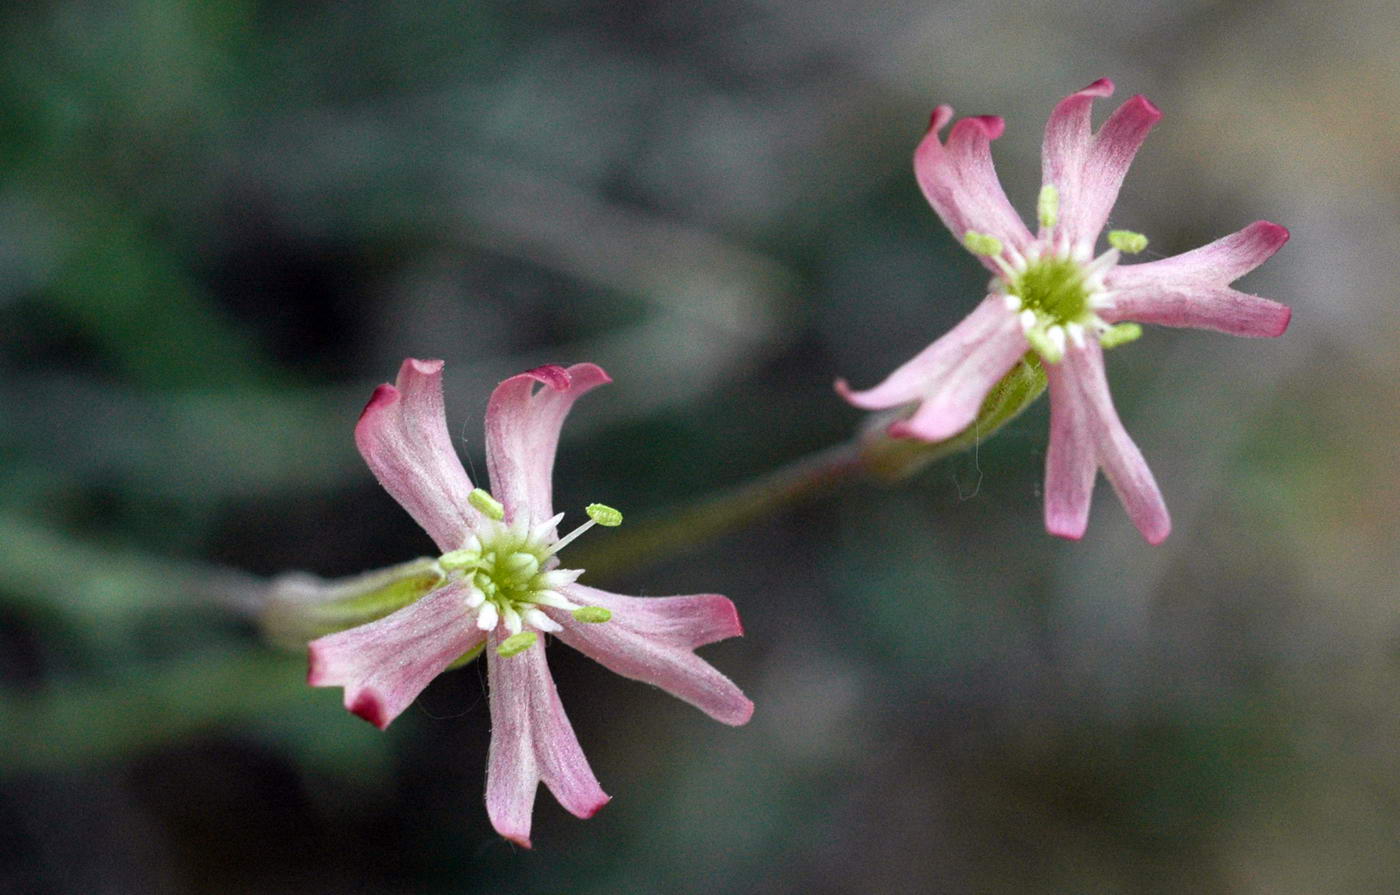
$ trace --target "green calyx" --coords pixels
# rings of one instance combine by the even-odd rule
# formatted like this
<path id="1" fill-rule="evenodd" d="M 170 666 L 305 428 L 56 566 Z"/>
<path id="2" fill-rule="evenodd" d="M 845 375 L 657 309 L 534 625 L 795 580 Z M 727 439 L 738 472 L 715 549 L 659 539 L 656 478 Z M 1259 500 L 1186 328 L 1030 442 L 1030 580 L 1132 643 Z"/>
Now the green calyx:
<path id="1" fill-rule="evenodd" d="M 1049 325 L 1082 322 L 1090 313 L 1088 290 L 1085 286 L 1083 267 L 1073 260 L 1059 257 L 1043 257 L 1032 262 L 1007 285 L 1008 293 L 1019 298 L 1022 308 L 1033 311 Z"/>

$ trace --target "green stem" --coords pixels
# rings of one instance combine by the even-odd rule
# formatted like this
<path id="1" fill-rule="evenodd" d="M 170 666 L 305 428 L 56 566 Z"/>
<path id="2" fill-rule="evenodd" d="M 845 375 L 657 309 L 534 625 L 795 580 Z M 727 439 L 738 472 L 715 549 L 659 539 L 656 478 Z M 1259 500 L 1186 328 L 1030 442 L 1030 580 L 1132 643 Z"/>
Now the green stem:
<path id="1" fill-rule="evenodd" d="M 966 449 L 993 434 L 1037 399 L 1046 386 L 1044 371 L 1031 353 L 990 391 L 971 427 L 937 444 L 891 439 L 882 432 L 893 417 L 875 417 L 867 433 L 843 444 L 817 452 L 717 496 L 666 513 L 657 520 L 630 525 L 607 538 L 597 538 L 575 554 L 578 566 L 603 579 L 642 568 L 683 550 L 690 549 L 786 507 L 833 493 L 858 481 L 892 482 L 903 479 L 934 461 Z"/>

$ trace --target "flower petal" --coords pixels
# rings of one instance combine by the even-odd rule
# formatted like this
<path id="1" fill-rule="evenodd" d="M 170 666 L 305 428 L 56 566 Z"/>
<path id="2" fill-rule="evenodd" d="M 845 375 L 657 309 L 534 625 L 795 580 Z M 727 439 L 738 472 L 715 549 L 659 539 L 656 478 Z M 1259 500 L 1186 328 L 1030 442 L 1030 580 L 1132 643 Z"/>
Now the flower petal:
<path id="1" fill-rule="evenodd" d="M 1000 296 L 989 296 L 955 327 L 870 390 L 853 392 L 843 379 L 836 382 L 837 391 L 853 405 L 867 409 L 884 409 L 915 401 L 922 402 L 912 418 L 891 424 L 890 435 L 938 441 L 960 432 L 973 421 L 987 393 L 1028 349 L 1015 313 L 1009 310 Z"/>
<path id="2" fill-rule="evenodd" d="M 1148 133 L 1161 117 L 1161 111 L 1140 94 L 1132 97 L 1113 113 L 1096 134 L 1091 133 L 1090 114 L 1093 99 L 1110 96 L 1114 89 L 1111 80 L 1101 79 L 1061 101 L 1052 114 L 1047 126 L 1043 146 L 1043 182 L 1057 187 L 1060 197 L 1056 235 L 1060 250 L 1078 250 L 1082 254 L 1090 254 L 1116 200 L 1123 180 L 1134 156 Z"/>
<path id="3" fill-rule="evenodd" d="M 518 654 L 502 658 L 496 650 L 506 636 L 499 630 L 491 634 L 486 651 L 490 689 L 492 736 L 489 750 L 486 801 L 493 827 L 504 837 L 530 848 L 531 815 L 537 784 L 542 780 L 565 809 L 582 818 L 589 818 L 611 798 L 602 791 L 586 759 L 561 704 L 545 658 L 542 639 Z"/>
<path id="4" fill-rule="evenodd" d="M 1135 525 L 1149 543 L 1158 544 L 1170 534 L 1170 518 L 1156 482 L 1141 453 L 1124 429 L 1113 406 L 1105 374 L 1102 350 L 1097 340 L 1088 338 L 1083 347 L 1071 346 L 1067 348 L 1059 373 L 1065 386 L 1061 394 L 1061 403 L 1075 407 L 1071 412 L 1084 414 L 1088 436 L 1093 442 L 1095 456 Z"/>
<path id="5" fill-rule="evenodd" d="M 562 424 L 575 400 L 592 389 L 611 380 L 601 368 L 585 362 L 567 368 L 556 365 L 547 365 L 521 373 L 500 383 L 491 395 L 486 415 L 486 457 L 494 495 L 505 507 L 507 523 L 523 514 L 532 525 L 553 516 L 551 488 L 552 469 Z M 546 386 L 532 394 L 539 382 Z"/>
<path id="6" fill-rule="evenodd" d="M 377 479 L 426 531 L 444 553 L 460 547 L 479 517 L 467 499 L 473 487 L 457 456 L 446 425 L 441 382 L 442 360 L 404 360 L 394 386 L 379 385 L 365 408 L 355 429 L 356 445 Z"/>
<path id="7" fill-rule="evenodd" d="M 1082 537 L 1087 526 L 1093 488 L 1098 469 L 1098 463 L 1089 423 L 1089 417 L 1077 396 L 1069 374 L 1061 364 L 1044 364 L 1050 399 L 1050 434 L 1046 460 L 1045 503 L 1044 511 L 1046 529 L 1053 535 L 1076 540 Z"/>
<path id="8" fill-rule="evenodd" d="M 1258 221 L 1238 232 L 1194 250 L 1154 262 L 1116 267 L 1107 275 L 1105 284 L 1110 293 L 1109 304 L 1100 314 L 1110 322 L 1128 320 L 1172 326 L 1210 329 L 1241 336 L 1275 337 L 1286 331 L 1292 311 L 1285 305 L 1228 288 L 1228 284 L 1262 264 L 1290 238 L 1287 229 L 1267 221 Z"/>
<path id="9" fill-rule="evenodd" d="M 313 686 L 344 686 L 344 707 L 382 729 L 410 705 L 419 693 L 454 661 L 480 644 L 485 635 L 472 625 L 466 602 L 468 587 L 452 583 L 377 621 L 316 639 L 309 644 L 308 683 Z"/>
<path id="10" fill-rule="evenodd" d="M 1005 128 L 1001 118 L 990 116 L 966 118 L 955 123 L 945 144 L 940 141 L 939 132 L 954 115 L 951 106 L 941 105 L 934 112 L 929 130 L 915 151 L 914 162 L 916 177 L 928 201 L 955 237 L 961 242 L 969 231 L 991 235 L 1019 251 L 1030 245 L 1031 235 L 1007 199 L 997 177 L 990 152 L 990 141 L 1000 136 Z M 999 270 L 985 257 L 982 262 L 995 272 Z"/>
<path id="11" fill-rule="evenodd" d="M 601 606 L 613 612 L 610 620 L 603 623 L 582 623 L 560 609 L 546 611 L 564 626 L 556 637 L 618 674 L 657 686 L 726 724 L 742 725 L 750 719 L 754 706 L 734 683 L 693 652 L 696 647 L 743 634 L 733 602 L 717 594 L 646 598 L 623 596 L 573 583 L 562 590 L 570 600 L 581 605 Z"/>

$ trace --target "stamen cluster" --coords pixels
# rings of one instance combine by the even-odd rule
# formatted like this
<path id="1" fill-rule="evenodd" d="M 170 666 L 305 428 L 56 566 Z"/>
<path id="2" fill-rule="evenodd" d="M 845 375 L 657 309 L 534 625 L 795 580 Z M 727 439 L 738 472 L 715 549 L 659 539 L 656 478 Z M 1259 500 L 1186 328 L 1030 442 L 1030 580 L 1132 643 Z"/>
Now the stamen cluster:
<path id="1" fill-rule="evenodd" d="M 462 547 L 441 556 L 439 566 L 450 579 L 460 581 L 470 587 L 466 607 L 475 613 L 475 627 L 488 632 L 502 625 L 510 635 L 497 650 L 503 657 L 518 654 L 536 641 L 536 632 L 555 633 L 563 627 L 539 608 L 550 607 L 573 613 L 579 621 L 595 623 L 608 622 L 612 613 L 600 607 L 583 607 L 565 598 L 557 589 L 575 582 L 584 570 L 559 569 L 558 551 L 595 524 L 614 525 L 621 523 L 621 513 L 596 503 L 587 509 L 591 520 L 561 539 L 555 534 L 563 512 L 531 528 L 522 521 L 505 524 L 503 507 L 483 489 L 474 489 L 469 501 L 487 516 Z"/>

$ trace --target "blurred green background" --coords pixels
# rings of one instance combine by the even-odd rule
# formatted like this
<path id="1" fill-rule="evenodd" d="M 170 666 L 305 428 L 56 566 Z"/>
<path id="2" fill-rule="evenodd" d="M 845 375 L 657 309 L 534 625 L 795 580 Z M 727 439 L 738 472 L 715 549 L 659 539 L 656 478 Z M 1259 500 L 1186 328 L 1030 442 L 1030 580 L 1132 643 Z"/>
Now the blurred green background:
<path id="1" fill-rule="evenodd" d="M 1400 890 L 1400 631 L 1395 328 L 1400 236 L 1400 12 L 1386 2 L 856 2 L 852 0 L 488 0 L 414 3 L 108 1 L 7 4 L 0 21 L 0 891 L 21 893 L 692 892 L 1380 893 Z M 973 308 L 985 277 L 919 197 L 909 158 L 935 103 L 1007 118 L 995 157 L 1013 203 L 1034 207 L 1042 126 L 1054 101 L 1105 74 L 1166 112 L 1131 171 L 1111 223 L 1150 235 L 1149 255 L 1179 253 L 1264 217 L 1291 227 L 1294 241 L 1241 285 L 1296 309 L 1288 335 L 1267 343 L 1156 329 L 1108 360 L 1116 402 L 1168 496 L 1176 531 L 1162 548 L 1143 545 L 1103 482 L 1086 540 L 1072 545 L 1042 533 L 1040 488 L 1047 429 L 1043 403 L 991 440 L 897 488 L 846 490 L 604 586 L 627 593 L 725 592 L 739 605 L 748 636 L 705 650 L 758 704 L 752 724 L 735 730 L 557 646 L 549 655 L 567 709 L 612 804 L 585 823 L 539 795 L 532 853 L 495 837 L 481 805 L 489 721 L 479 668 L 445 674 L 383 735 L 341 709 L 339 691 L 306 688 L 303 656 L 266 648 L 245 614 L 260 577 L 294 569 L 345 575 L 431 552 L 431 542 L 374 482 L 351 441 L 360 406 L 405 356 L 446 358 L 449 422 L 478 470 L 485 398 L 496 380 L 543 361 L 598 361 L 617 381 L 580 404 L 567 427 L 556 478 L 559 508 L 603 500 L 641 521 L 847 437 L 862 419 L 831 392 L 835 375 L 870 385 Z"/>

